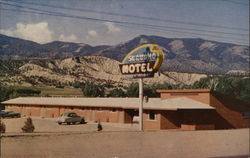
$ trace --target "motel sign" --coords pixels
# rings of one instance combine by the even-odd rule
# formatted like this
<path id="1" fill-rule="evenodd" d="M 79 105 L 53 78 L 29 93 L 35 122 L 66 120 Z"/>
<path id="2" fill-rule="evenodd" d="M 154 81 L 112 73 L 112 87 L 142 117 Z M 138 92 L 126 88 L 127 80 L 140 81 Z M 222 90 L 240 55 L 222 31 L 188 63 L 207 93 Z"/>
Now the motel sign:
<path id="1" fill-rule="evenodd" d="M 120 65 L 121 74 L 128 75 L 133 78 L 140 78 L 153 77 L 155 72 L 157 72 L 162 63 L 163 59 L 163 53 L 159 48 L 158 50 L 158 45 L 154 44 L 146 44 L 132 50 L 123 60 Z"/>
<path id="2" fill-rule="evenodd" d="M 163 53 L 158 47 L 158 45 L 154 44 L 146 44 L 132 50 L 123 60 L 119 65 L 120 67 L 121 73 L 130 77 L 131 78 L 139 78 L 139 98 L 140 102 L 139 109 L 139 130 L 143 131 L 143 78 L 145 78 L 154 77 L 154 73 L 157 72 L 163 61 Z"/>

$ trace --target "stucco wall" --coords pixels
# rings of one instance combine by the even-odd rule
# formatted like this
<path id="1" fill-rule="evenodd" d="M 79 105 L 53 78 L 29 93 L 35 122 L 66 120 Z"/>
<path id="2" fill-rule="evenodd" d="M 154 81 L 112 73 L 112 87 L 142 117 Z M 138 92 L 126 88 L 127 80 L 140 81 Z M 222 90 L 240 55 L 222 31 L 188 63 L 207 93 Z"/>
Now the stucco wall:
<path id="1" fill-rule="evenodd" d="M 215 93 L 211 95 L 210 100 L 211 104 L 210 105 L 216 108 L 216 111 L 220 117 L 221 117 L 227 121 L 227 125 L 226 123 L 221 121 L 222 120 L 215 120 L 216 124 L 216 128 L 224 129 L 233 128 L 249 128 L 250 126 L 250 119 L 248 118 L 243 118 L 242 113 L 245 111 L 249 111 L 249 109 L 245 108 L 248 106 L 238 100 L 234 99 L 235 98 L 225 96 L 218 93 Z M 215 118 L 214 116 L 213 120 Z"/>
<path id="2" fill-rule="evenodd" d="M 193 93 L 191 92 L 187 93 L 181 92 L 175 92 L 173 93 L 170 92 L 166 93 L 161 93 L 161 99 L 168 99 L 182 97 L 187 97 L 191 99 L 196 100 L 203 103 L 208 104 L 210 103 L 210 96 L 209 92 L 202 92 L 198 93 L 198 92 Z"/>
<path id="3" fill-rule="evenodd" d="M 160 130 L 161 128 L 161 113 L 159 111 L 155 111 L 155 120 L 150 120 L 149 117 L 148 110 L 144 110 L 143 116 L 143 120 L 144 126 L 143 128 L 147 130 Z"/>
<path id="4" fill-rule="evenodd" d="M 179 128 L 180 124 L 180 120 L 179 120 L 177 111 L 161 111 L 161 129 L 174 129 Z"/>

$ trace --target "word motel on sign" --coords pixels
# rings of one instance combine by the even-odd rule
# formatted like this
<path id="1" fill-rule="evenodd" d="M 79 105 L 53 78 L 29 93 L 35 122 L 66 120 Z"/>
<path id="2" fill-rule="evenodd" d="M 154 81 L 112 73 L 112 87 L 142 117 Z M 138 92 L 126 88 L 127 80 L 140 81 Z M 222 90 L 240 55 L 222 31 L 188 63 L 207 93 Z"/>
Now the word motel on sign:
<path id="1" fill-rule="evenodd" d="M 122 65 L 122 73 L 125 74 L 129 74 L 140 73 L 153 72 L 153 64 L 151 63 L 136 63 L 138 64 L 134 64 Z"/>

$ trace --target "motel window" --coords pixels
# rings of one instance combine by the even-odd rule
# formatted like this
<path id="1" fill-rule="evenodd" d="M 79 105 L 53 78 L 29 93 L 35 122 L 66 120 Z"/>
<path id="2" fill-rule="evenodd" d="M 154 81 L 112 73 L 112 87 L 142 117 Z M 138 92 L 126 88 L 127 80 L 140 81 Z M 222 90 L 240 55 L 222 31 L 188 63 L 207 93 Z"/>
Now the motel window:
<path id="1" fill-rule="evenodd" d="M 116 112 L 118 110 L 115 108 L 111 108 L 111 109 L 112 112 Z"/>
<path id="2" fill-rule="evenodd" d="M 85 110 L 85 107 L 81 107 L 81 110 Z"/>
<path id="3" fill-rule="evenodd" d="M 149 111 L 148 116 L 149 114 L 149 119 L 152 120 L 156 120 L 156 115 L 155 111 Z"/>

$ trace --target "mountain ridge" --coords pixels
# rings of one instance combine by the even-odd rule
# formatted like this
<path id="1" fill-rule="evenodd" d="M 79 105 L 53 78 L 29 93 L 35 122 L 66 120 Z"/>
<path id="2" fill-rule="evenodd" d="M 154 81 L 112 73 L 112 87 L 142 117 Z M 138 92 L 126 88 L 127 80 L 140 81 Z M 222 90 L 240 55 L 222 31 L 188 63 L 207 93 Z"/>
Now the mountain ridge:
<path id="1" fill-rule="evenodd" d="M 11 37 L 3 35 L 0 35 L 0 59 L 6 59 L 10 58 L 19 59 L 41 58 L 62 59 L 78 56 L 102 56 L 121 61 L 129 51 L 143 44 L 151 43 L 154 44 L 158 44 L 163 50 L 165 54 L 165 58 L 160 71 L 170 71 L 194 73 L 218 74 L 237 73 L 249 73 L 249 47 L 241 45 L 232 44 L 228 43 L 224 43 L 196 38 L 168 38 L 157 36 L 153 36 L 141 35 L 125 42 L 122 42 L 116 45 L 110 46 L 107 45 L 93 46 L 83 43 L 62 42 L 56 41 L 45 44 L 39 44 L 34 42 Z"/>
<path id="2" fill-rule="evenodd" d="M 81 57 L 75 57 L 63 59 L 36 59 L 13 61 L 7 61 L 0 60 L 0 82 L 6 85 L 36 86 L 71 86 L 77 82 L 93 82 L 97 84 L 107 85 L 119 87 L 123 87 L 138 81 L 135 79 L 128 79 L 126 76 L 122 75 L 119 69 L 119 62 L 115 60 L 106 57 L 96 56 L 83 56 Z M 159 83 L 163 83 L 165 82 L 173 84 L 181 84 L 188 85 L 193 83 L 203 77 L 208 76 L 204 74 L 194 74 L 171 72 L 164 72 L 156 74 L 154 78 L 150 78 L 144 79 L 144 83 L 148 84 Z"/>

